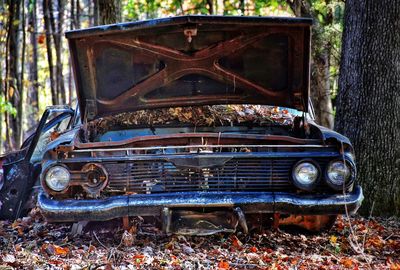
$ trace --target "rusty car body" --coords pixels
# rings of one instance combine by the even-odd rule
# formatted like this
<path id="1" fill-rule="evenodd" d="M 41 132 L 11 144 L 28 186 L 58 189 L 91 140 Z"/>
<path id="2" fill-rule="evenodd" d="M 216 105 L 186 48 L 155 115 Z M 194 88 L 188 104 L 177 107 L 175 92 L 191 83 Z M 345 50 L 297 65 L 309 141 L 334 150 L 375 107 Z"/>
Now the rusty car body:
<path id="1" fill-rule="evenodd" d="M 238 225 L 247 232 L 250 216 L 265 215 L 275 217 L 325 215 L 332 216 L 356 212 L 362 201 L 362 189 L 355 184 L 356 170 L 352 145 L 346 137 L 314 123 L 309 101 L 309 68 L 311 19 L 301 18 L 195 16 L 181 16 L 168 18 L 103 26 L 67 32 L 73 65 L 79 106 L 66 128 L 57 132 L 48 143 L 42 157 L 40 179 L 42 189 L 37 199 L 38 206 L 49 221 L 72 222 L 87 220 L 99 221 L 132 216 L 155 217 L 167 233 L 207 234 L 222 231 L 235 231 Z M 229 121 L 227 125 L 220 121 L 204 124 L 194 119 L 193 123 L 179 121 L 181 113 L 195 119 L 194 114 L 203 115 L 205 110 L 216 108 L 228 111 L 236 106 L 252 111 L 271 105 L 272 114 L 291 114 L 290 121 Z M 171 112 L 175 114 L 173 120 L 157 121 Z M 139 114 L 143 121 L 129 120 Z M 16 212 L 15 207 L 10 207 L 10 215 Z"/>

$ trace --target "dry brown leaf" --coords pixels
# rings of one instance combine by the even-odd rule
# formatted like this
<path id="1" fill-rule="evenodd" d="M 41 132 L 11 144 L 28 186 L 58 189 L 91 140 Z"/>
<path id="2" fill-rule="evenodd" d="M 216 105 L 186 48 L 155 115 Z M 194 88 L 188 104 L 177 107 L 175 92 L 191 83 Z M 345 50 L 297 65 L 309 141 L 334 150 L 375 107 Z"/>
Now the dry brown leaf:
<path id="1" fill-rule="evenodd" d="M 218 269 L 229 269 L 229 263 L 227 261 L 221 260 L 220 260 L 218 264 Z"/>
<path id="2" fill-rule="evenodd" d="M 400 263 L 392 263 L 390 266 L 390 270 L 400 270 Z"/>
<path id="3" fill-rule="evenodd" d="M 122 236 L 122 242 L 125 247 L 131 247 L 133 245 L 135 238 L 132 234 L 125 230 Z"/>
<path id="4" fill-rule="evenodd" d="M 52 245 L 54 246 L 54 250 L 55 254 L 60 256 L 64 256 L 68 255 L 70 251 L 68 247 L 63 247 L 56 245 Z"/>
<path id="5" fill-rule="evenodd" d="M 10 254 L 6 254 L 2 256 L 2 260 L 3 262 L 12 264 L 15 263 L 16 259 L 14 255 Z"/>
<path id="6" fill-rule="evenodd" d="M 254 253 L 247 253 L 246 256 L 246 258 L 249 262 L 254 263 L 258 263 L 260 260 L 260 256 L 258 254 Z"/>
<path id="7" fill-rule="evenodd" d="M 340 261 L 343 266 L 347 268 L 354 268 L 355 264 L 356 265 L 354 261 L 350 258 L 342 258 L 341 261 Z"/>

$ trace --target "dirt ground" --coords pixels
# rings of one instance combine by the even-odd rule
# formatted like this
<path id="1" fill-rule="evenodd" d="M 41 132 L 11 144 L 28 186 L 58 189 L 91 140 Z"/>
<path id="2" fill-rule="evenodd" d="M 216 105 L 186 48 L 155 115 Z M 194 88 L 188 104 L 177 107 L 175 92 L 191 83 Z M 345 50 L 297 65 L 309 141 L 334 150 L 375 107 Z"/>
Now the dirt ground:
<path id="1" fill-rule="evenodd" d="M 246 235 L 239 232 L 235 234 L 219 234 L 205 237 L 171 236 L 164 235 L 151 225 L 142 223 L 139 227 L 134 226 L 128 231 L 123 230 L 119 223 L 112 222 L 89 225 L 80 236 L 70 236 L 71 224 L 47 224 L 35 210 L 30 216 L 14 222 L 0 222 L 0 269 L 383 269 L 400 270 L 400 220 L 395 218 L 375 218 L 367 219 L 360 217 L 347 218 L 339 217 L 331 231 L 318 234 L 310 234 L 268 229 Z"/>

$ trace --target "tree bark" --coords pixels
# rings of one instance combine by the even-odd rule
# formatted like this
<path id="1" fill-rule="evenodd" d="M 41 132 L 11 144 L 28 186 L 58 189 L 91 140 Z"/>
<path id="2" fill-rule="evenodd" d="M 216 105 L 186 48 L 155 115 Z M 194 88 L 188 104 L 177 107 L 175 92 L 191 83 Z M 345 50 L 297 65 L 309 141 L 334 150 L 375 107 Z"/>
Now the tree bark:
<path id="1" fill-rule="evenodd" d="M 66 94 L 65 90 L 63 70 L 62 57 L 62 51 L 63 51 L 61 38 L 63 34 L 64 13 L 64 9 L 65 5 L 64 0 L 58 0 L 58 6 L 57 4 L 58 11 L 57 24 L 57 28 L 53 35 L 54 39 L 55 48 L 56 54 L 56 75 L 57 89 L 59 96 L 61 105 L 66 103 Z"/>
<path id="2" fill-rule="evenodd" d="M 210 15 L 214 14 L 215 10 L 214 9 L 214 5 L 213 0 L 206 0 L 206 2 L 208 9 Z"/>
<path id="3" fill-rule="evenodd" d="M 14 22 L 20 19 L 20 1 L 8 1 L 9 13 L 9 19 L 7 35 L 7 60 L 6 67 L 7 65 L 6 76 L 6 100 L 9 100 L 14 107 L 18 109 L 21 96 L 20 95 L 20 76 L 18 75 L 19 69 L 19 35 L 18 26 L 20 25 Z M 20 120 L 19 115 L 16 117 L 6 113 L 6 138 L 9 143 L 8 148 L 14 150 L 17 146 L 18 140 L 21 131 L 19 121 Z"/>
<path id="4" fill-rule="evenodd" d="M 25 7 L 25 3 L 26 2 L 22 1 L 22 12 L 21 16 L 22 20 L 21 24 L 22 26 L 22 42 L 21 59 L 20 66 L 21 66 L 19 75 L 20 77 L 19 82 L 20 98 L 18 104 L 17 111 L 17 115 L 18 131 L 16 135 L 16 147 L 20 147 L 21 144 L 22 146 L 23 134 L 24 114 L 25 113 L 24 106 L 25 99 L 24 97 L 25 93 L 24 88 L 25 63 L 26 43 L 26 20 Z"/>
<path id="5" fill-rule="evenodd" d="M 98 6 L 98 18 L 99 22 L 97 22 L 101 25 L 117 23 L 119 21 L 120 15 L 120 11 L 119 7 L 118 0 L 94 0 L 97 2 Z"/>
<path id="6" fill-rule="evenodd" d="M 29 79 L 30 83 L 29 88 L 27 94 L 27 103 L 29 107 L 29 113 L 27 113 L 27 122 L 28 130 L 32 129 L 37 123 L 39 110 L 38 89 L 39 85 L 38 80 L 38 54 L 37 31 L 37 9 L 36 0 L 32 2 L 31 10 L 30 8 L 28 18 L 30 37 L 30 42 L 32 47 L 32 53 L 29 59 Z"/>
<path id="7" fill-rule="evenodd" d="M 339 78 L 339 89 L 335 128 L 340 132 L 349 137 L 353 143 L 357 159 L 358 175 L 358 180 L 364 188 L 365 199 L 363 205 L 364 214 L 368 212 L 374 202 L 374 213 L 382 215 L 400 214 L 400 67 L 400 0 L 367 1 L 363 0 L 346 0 L 345 17 L 340 73 Z"/>
<path id="8" fill-rule="evenodd" d="M 316 117 L 316 122 L 321 125 L 325 126 L 329 128 L 333 128 L 334 122 L 332 103 L 330 93 L 330 74 L 329 70 L 330 64 L 330 45 L 325 43 L 320 36 L 320 28 L 321 26 L 317 21 L 314 26 L 312 45 L 311 66 L 311 79 L 310 86 L 311 90 L 310 94 L 312 102 L 314 106 Z M 287 3 L 296 17 L 315 17 L 312 11 L 310 3 L 304 0 L 286 0 Z M 328 21 L 326 24 L 332 23 Z"/>
<path id="9" fill-rule="evenodd" d="M 49 72 L 50 84 L 52 97 L 52 101 L 53 105 L 57 104 L 59 103 L 58 98 L 56 87 L 56 84 L 54 76 L 54 69 L 53 58 L 52 47 L 51 36 L 52 34 L 51 29 L 50 14 L 51 10 L 49 8 L 49 0 L 43 0 L 43 9 L 44 25 L 46 36 L 46 49 L 47 57 Z"/>
<path id="10" fill-rule="evenodd" d="M 57 95 L 57 99 L 59 104 L 65 104 L 66 99 L 63 74 L 62 67 L 62 61 L 61 57 L 62 53 L 62 45 L 61 40 L 63 20 L 64 9 L 64 5 L 63 0 L 57 0 L 57 7 L 58 11 L 57 22 L 53 13 L 53 1 L 48 1 L 48 12 L 51 29 L 51 38 L 52 36 L 55 52 L 55 58 L 56 63 L 55 68 L 55 91 Z"/>

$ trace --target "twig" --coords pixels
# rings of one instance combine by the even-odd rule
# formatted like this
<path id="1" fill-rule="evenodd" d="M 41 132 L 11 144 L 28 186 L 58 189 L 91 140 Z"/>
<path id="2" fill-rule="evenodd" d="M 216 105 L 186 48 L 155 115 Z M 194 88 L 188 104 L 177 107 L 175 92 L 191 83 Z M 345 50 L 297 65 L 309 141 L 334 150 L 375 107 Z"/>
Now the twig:
<path id="1" fill-rule="evenodd" d="M 364 248 L 365 247 L 366 237 L 369 230 L 369 225 L 372 215 L 372 214 L 374 207 L 375 201 L 373 201 L 371 208 L 370 214 L 367 222 L 366 232 L 364 234 L 362 247 Z"/>
<path id="2" fill-rule="evenodd" d="M 108 251 L 109 248 L 104 245 L 99 239 L 97 236 L 95 231 L 93 231 L 94 236 L 97 241 L 98 241 L 100 245 Z"/>
<path id="3" fill-rule="evenodd" d="M 350 232 L 350 236 L 348 237 L 349 243 L 353 250 L 357 253 L 363 256 L 364 259 L 367 263 L 368 269 L 372 269 L 372 268 L 364 252 L 364 242 L 362 247 L 359 243 L 357 237 L 351 223 L 350 216 L 348 210 L 347 204 L 345 202 L 344 207 L 345 205 L 345 211 L 347 219 L 349 224 Z M 342 154 L 343 164 L 347 164 L 345 163 L 346 161 L 344 155 L 344 146 L 342 141 L 341 146 L 341 150 Z M 343 187 L 343 194 L 345 197 L 346 193 L 345 186 L 345 182 L 344 180 Z M 354 241 L 351 239 L 351 235 L 353 237 Z M 372 216 L 372 212 L 371 210 L 371 214 Z"/>
<path id="4" fill-rule="evenodd" d="M 386 241 L 394 235 L 394 233 L 391 233 L 389 236 L 384 239 L 384 241 Z"/>

